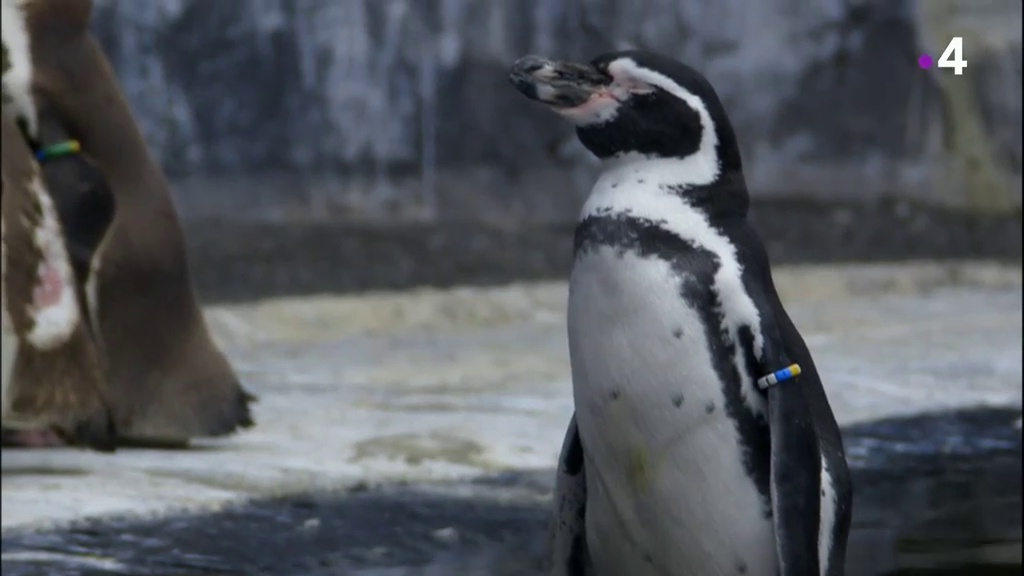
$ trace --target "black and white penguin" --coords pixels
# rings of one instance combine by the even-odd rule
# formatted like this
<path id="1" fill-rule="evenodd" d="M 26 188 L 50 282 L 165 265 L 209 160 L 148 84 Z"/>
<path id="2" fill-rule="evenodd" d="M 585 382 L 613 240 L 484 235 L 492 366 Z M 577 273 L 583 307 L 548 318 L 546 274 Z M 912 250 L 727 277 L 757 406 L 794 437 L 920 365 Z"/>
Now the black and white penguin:
<path id="1" fill-rule="evenodd" d="M 509 79 L 520 92 L 574 122 L 580 142 L 603 162 L 603 171 L 584 205 L 575 234 L 574 263 L 569 286 L 568 326 L 575 409 L 561 453 L 556 482 L 551 574 L 562 576 L 806 576 L 841 576 L 851 513 L 851 484 L 840 433 L 806 344 L 785 311 L 774 286 L 766 251 L 747 219 L 749 200 L 736 136 L 713 86 L 697 71 L 668 57 L 639 50 L 603 55 L 587 64 L 527 56 L 514 63 Z"/>

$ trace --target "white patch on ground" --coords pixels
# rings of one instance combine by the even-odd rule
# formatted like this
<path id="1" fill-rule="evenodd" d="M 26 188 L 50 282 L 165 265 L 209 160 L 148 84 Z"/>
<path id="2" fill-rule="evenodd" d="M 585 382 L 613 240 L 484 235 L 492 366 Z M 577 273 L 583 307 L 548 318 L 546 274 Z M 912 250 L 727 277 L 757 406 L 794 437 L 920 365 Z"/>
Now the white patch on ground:
<path id="1" fill-rule="evenodd" d="M 632 162 L 621 160 L 602 173 L 583 207 L 580 219 L 609 212 L 663 223 L 661 227 L 685 240 L 714 253 L 719 259 L 719 267 L 714 279 L 714 290 L 720 296 L 723 315 L 723 328 L 734 342 L 739 342 L 739 328 L 749 326 L 753 335 L 754 352 L 760 357 L 763 341 L 759 311 L 742 283 L 742 268 L 737 258 L 735 246 L 712 227 L 704 214 L 688 205 L 679 195 L 666 191 L 665 185 L 669 183 L 683 184 L 698 183 L 705 176 L 698 173 L 694 181 L 687 177 L 692 167 L 689 160 L 645 159 L 634 157 Z M 766 404 L 756 389 L 755 376 L 747 374 L 741 348 L 736 347 L 735 364 L 742 380 L 742 393 L 745 403 L 755 414 L 766 415 Z"/>
<path id="2" fill-rule="evenodd" d="M 26 551 L 24 552 L 7 552 L 0 554 L 0 560 L 14 562 L 37 562 L 50 565 L 55 562 L 59 562 L 64 565 L 71 565 L 92 571 L 98 571 L 120 573 L 128 568 L 124 564 L 115 560 L 82 555 L 43 551 Z"/>
<path id="3" fill-rule="evenodd" d="M 36 290 L 47 282 L 46 276 L 54 273 L 59 284 L 59 295 L 54 303 L 41 305 L 33 300 L 29 307 L 29 315 L 33 320 L 33 326 L 26 336 L 26 340 L 35 347 L 42 350 L 52 349 L 66 342 L 75 329 L 80 319 L 78 305 L 76 299 L 73 273 L 64 241 L 63 232 L 53 203 L 42 181 L 41 177 L 38 173 L 29 183 L 28 190 L 37 199 L 41 212 L 39 222 L 34 231 L 34 240 L 42 255 L 42 259 L 38 265 Z"/>
<path id="4" fill-rule="evenodd" d="M 31 59 L 30 42 L 26 26 L 23 8 L 28 0 L 2 0 L 0 7 L 0 26 L 3 44 L 7 49 L 10 68 L 2 76 L 2 87 L 5 100 L 9 98 L 13 111 L 4 106 L 5 113 L 12 113 L 14 119 L 23 119 L 31 135 L 37 134 L 37 112 L 32 93 L 33 68 Z"/>

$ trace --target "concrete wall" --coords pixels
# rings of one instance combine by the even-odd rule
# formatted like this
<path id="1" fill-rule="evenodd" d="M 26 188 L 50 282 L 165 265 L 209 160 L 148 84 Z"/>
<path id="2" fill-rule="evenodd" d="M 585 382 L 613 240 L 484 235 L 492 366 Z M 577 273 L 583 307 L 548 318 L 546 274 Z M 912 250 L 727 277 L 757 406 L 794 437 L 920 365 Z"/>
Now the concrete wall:
<path id="1" fill-rule="evenodd" d="M 174 180 L 185 218 L 212 216 L 284 219 L 398 217 L 559 220 L 571 217 L 592 178 L 592 167 L 567 126 L 523 99 L 506 84 L 505 69 L 516 57 L 530 52 L 584 58 L 612 49 L 639 46 L 673 54 L 701 68 L 718 88 L 741 136 L 751 191 L 763 199 L 781 196 L 860 201 L 893 196 L 990 211 L 1019 206 L 1021 170 L 1021 2 L 1010 0 L 522 0 L 96 0 L 96 32 L 109 53 L 152 145 Z M 915 62 L 922 51 L 937 58 L 953 35 L 963 36 L 968 67 L 960 77 L 947 70 L 920 70 Z"/>

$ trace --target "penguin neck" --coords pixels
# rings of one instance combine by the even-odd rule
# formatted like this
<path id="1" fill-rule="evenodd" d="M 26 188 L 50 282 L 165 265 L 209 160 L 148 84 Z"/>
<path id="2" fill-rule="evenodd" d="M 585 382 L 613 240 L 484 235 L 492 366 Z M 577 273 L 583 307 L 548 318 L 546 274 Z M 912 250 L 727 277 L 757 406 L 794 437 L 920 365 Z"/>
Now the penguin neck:
<path id="1" fill-rule="evenodd" d="M 695 209 L 700 210 L 713 220 L 729 220 L 746 218 L 749 211 L 750 199 L 742 172 L 734 171 L 722 174 L 712 184 L 697 186 L 675 185 L 667 186 L 669 190 Z"/>
<path id="2" fill-rule="evenodd" d="M 749 198 L 742 170 L 721 171 L 717 162 L 706 159 L 647 157 L 635 154 L 627 154 L 614 157 L 603 162 L 604 169 L 600 177 L 601 187 L 616 188 L 620 186 L 628 187 L 634 194 L 669 194 L 677 197 L 691 208 L 701 212 L 711 219 L 745 218 L 749 208 Z"/>
<path id="3" fill-rule="evenodd" d="M 646 184 L 695 187 L 714 185 L 721 175 L 720 164 L 714 154 L 705 154 L 699 153 L 684 157 L 651 156 L 633 152 L 615 155 L 602 161 L 604 174 L 610 174 L 628 181 L 642 180 Z"/>
<path id="4" fill-rule="evenodd" d="M 169 197 L 169 185 L 162 171 L 154 159 L 119 90 L 112 88 L 105 97 L 97 98 L 91 102 L 89 96 L 82 96 L 82 108 L 102 110 L 100 114 L 87 114 L 75 119 L 75 126 L 84 151 L 93 159 L 103 174 L 110 189 L 119 201 L 157 197 L 154 191 L 164 190 Z M 99 91 L 93 91 L 92 96 L 100 96 Z M 107 106 L 100 106 L 106 100 Z"/>
<path id="5" fill-rule="evenodd" d="M 108 60 L 94 39 L 85 31 L 73 39 L 48 42 L 43 31 L 40 50 L 54 51 L 61 65 L 39 71 L 49 82 L 44 83 L 48 88 L 41 96 L 59 119 L 68 135 L 80 141 L 83 154 L 93 160 L 102 173 L 118 203 L 139 201 L 145 205 L 163 197 L 170 201 L 170 187 L 162 171 L 151 154 Z"/>

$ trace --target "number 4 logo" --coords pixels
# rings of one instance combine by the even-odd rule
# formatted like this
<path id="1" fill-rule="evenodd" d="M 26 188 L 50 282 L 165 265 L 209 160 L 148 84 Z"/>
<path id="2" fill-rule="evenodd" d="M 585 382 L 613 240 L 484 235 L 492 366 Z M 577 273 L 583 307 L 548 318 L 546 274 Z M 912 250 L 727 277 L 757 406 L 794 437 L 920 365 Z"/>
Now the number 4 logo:
<path id="1" fill-rule="evenodd" d="M 936 63 L 938 68 L 953 68 L 955 75 L 962 75 L 963 68 L 967 67 L 967 62 L 963 57 L 963 41 L 962 37 L 953 37 Z"/>

